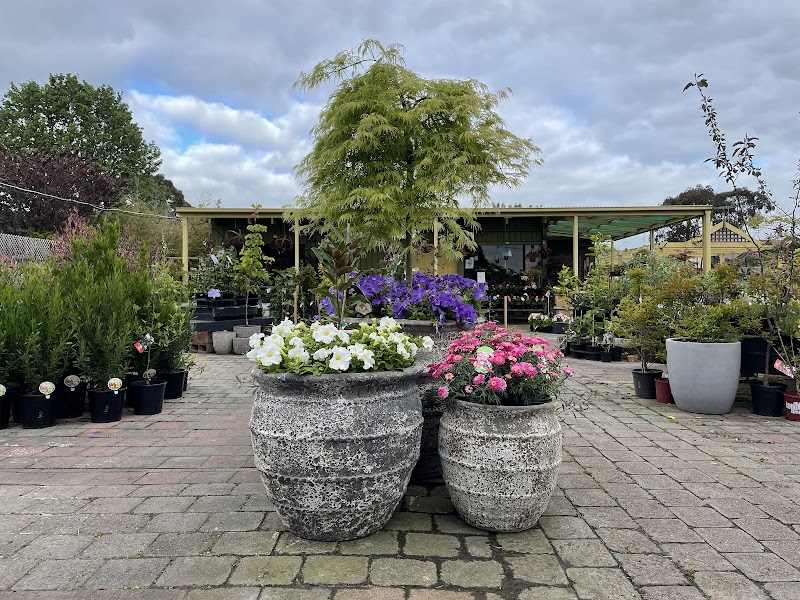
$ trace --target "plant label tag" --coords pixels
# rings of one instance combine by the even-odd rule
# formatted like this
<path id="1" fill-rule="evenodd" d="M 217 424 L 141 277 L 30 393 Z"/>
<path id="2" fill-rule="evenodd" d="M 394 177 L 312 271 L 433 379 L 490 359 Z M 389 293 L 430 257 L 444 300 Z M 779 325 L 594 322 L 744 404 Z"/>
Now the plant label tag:
<path id="1" fill-rule="evenodd" d="M 147 369 L 142 375 L 144 379 L 149 380 L 155 377 L 156 373 L 156 369 Z"/>
<path id="2" fill-rule="evenodd" d="M 76 375 L 68 375 L 64 380 L 64 385 L 73 391 L 80 385 L 81 381 L 80 377 Z"/>
<path id="3" fill-rule="evenodd" d="M 39 392 L 43 394 L 48 400 L 51 394 L 55 391 L 55 384 L 49 381 L 45 381 L 40 383 L 39 388 Z"/>
<path id="4" fill-rule="evenodd" d="M 790 377 L 794 377 L 794 368 L 790 367 L 791 366 L 785 364 L 782 360 L 778 359 L 773 365 L 775 369 L 784 374 Z"/>
<path id="5" fill-rule="evenodd" d="M 144 352 L 144 348 L 142 344 L 141 343 L 137 341 L 133 346 L 140 354 Z"/>
<path id="6" fill-rule="evenodd" d="M 0 397 L 4 395 L 5 395 L 6 391 L 7 391 L 5 386 L 1 384 L 0 385 Z"/>
<path id="7" fill-rule="evenodd" d="M 107 382 L 108 389 L 112 390 L 116 394 L 121 389 L 122 385 L 122 380 L 119 378 L 112 378 Z"/>

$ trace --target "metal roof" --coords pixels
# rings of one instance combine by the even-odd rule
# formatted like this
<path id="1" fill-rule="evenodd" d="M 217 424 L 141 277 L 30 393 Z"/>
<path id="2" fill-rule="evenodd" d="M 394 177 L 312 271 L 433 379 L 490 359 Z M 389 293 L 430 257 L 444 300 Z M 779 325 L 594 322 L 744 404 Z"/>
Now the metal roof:
<path id="1" fill-rule="evenodd" d="M 578 233 L 580 238 L 588 238 L 597 233 L 601 233 L 617 240 L 643 233 L 692 218 L 702 217 L 705 211 L 713 208 L 708 205 L 674 206 L 652 206 L 584 207 L 556 207 L 488 208 L 473 209 L 477 217 L 497 217 L 511 219 L 518 217 L 537 217 L 547 219 L 547 229 L 548 237 L 561 237 L 572 238 L 574 217 L 578 216 Z M 179 207 L 176 211 L 180 217 L 219 219 L 252 217 L 254 208 L 209 208 Z M 292 207 L 283 208 L 262 208 L 258 210 L 259 218 L 282 218 Z"/>

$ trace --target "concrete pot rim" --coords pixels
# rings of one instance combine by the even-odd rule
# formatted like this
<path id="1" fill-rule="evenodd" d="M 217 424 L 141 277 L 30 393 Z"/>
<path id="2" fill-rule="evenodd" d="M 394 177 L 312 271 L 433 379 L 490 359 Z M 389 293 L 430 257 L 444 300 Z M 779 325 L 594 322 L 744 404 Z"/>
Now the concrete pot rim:
<path id="1" fill-rule="evenodd" d="M 256 383 L 263 385 L 269 384 L 293 387 L 312 385 L 344 383 L 355 386 L 372 386 L 379 382 L 384 385 L 395 381 L 404 380 L 410 377 L 420 377 L 425 371 L 425 366 L 419 362 L 415 362 L 411 366 L 399 371 L 370 371 L 347 373 L 336 373 L 317 375 L 299 375 L 284 372 L 266 373 L 256 366 L 251 370 L 251 374 Z"/>
<path id="2" fill-rule="evenodd" d="M 454 404 L 463 409 L 475 412 L 493 412 L 509 414 L 515 412 L 548 412 L 558 406 L 559 402 L 558 398 L 552 398 L 546 403 L 518 406 L 486 404 L 461 400 L 455 400 Z"/>

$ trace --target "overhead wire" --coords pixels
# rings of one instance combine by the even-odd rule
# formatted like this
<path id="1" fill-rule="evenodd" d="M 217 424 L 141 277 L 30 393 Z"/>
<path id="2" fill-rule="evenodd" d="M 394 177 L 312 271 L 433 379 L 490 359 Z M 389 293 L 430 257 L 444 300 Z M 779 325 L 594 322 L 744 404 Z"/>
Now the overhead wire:
<path id="1" fill-rule="evenodd" d="M 42 192 L 21 187 L 0 180 L 0 186 L 10 188 L 18 191 L 25 192 L 53 199 L 72 203 L 90 207 L 98 211 L 111 212 L 117 212 L 139 216 L 175 220 L 180 218 L 176 216 L 172 216 L 152 214 L 137 212 L 114 207 L 104 207 L 78 200 L 69 198 L 65 198 Z"/>

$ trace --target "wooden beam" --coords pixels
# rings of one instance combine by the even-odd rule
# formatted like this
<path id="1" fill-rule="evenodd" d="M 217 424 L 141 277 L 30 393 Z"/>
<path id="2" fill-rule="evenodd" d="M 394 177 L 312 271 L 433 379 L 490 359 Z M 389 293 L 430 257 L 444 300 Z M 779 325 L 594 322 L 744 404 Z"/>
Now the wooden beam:
<path id="1" fill-rule="evenodd" d="M 706 273 L 710 272 L 711 268 L 711 210 L 705 210 L 703 216 L 702 240 L 703 256 L 703 271 Z"/>
<path id="2" fill-rule="evenodd" d="M 189 274 L 189 262 L 188 249 L 189 245 L 188 222 L 188 217 L 181 217 L 182 229 L 182 271 L 183 269 L 182 278 L 184 284 L 188 284 Z"/>
<path id="3" fill-rule="evenodd" d="M 573 217 L 573 232 L 572 236 L 573 248 L 573 257 L 574 275 L 579 278 L 579 219 L 577 213 Z"/>

